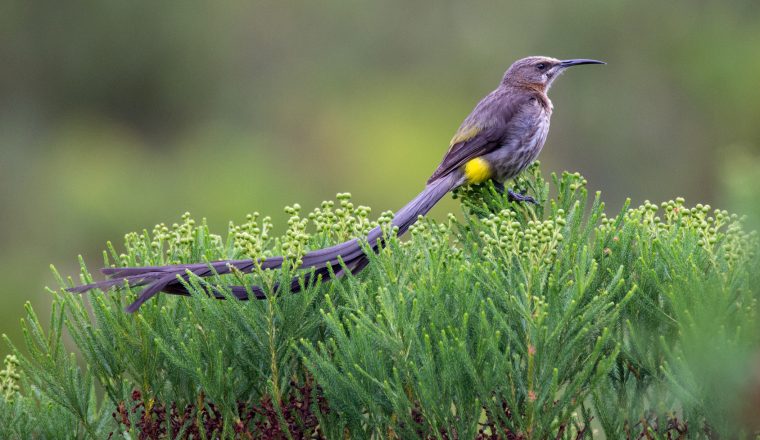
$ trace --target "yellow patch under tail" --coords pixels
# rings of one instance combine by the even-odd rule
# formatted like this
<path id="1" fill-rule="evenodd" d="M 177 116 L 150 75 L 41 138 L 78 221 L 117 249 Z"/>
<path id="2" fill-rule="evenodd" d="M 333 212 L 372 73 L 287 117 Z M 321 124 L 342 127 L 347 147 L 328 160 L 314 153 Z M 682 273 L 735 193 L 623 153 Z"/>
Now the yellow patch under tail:
<path id="1" fill-rule="evenodd" d="M 478 157 L 467 162 L 464 167 L 464 173 L 468 183 L 473 184 L 477 184 L 482 183 L 491 178 L 492 174 L 492 170 L 490 164 L 485 159 Z"/>

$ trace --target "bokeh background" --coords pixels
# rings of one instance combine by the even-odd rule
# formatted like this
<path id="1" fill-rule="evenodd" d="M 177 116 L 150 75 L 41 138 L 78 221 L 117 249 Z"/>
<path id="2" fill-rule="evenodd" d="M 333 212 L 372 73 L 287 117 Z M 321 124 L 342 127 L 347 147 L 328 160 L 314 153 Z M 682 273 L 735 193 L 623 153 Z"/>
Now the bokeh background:
<path id="1" fill-rule="evenodd" d="M 601 190 L 612 212 L 629 196 L 636 203 L 685 196 L 690 203 L 702 202 L 748 214 L 752 225 L 760 216 L 760 3 L 755 0 L 528 2 L 453 1 L 315 2 L 86 1 L 60 2 L 5 0 L 0 5 L 0 331 L 17 338 L 25 300 L 44 311 L 50 300 L 43 286 L 55 284 L 48 267 L 52 262 L 63 274 L 78 276 L 77 254 L 96 269 L 107 239 L 120 245 L 124 233 L 176 221 L 186 210 L 206 219 L 221 234 L 230 220 L 241 221 L 248 212 L 259 211 L 284 224 L 283 206 L 297 202 L 308 210 L 337 192 L 350 191 L 358 203 L 373 206 L 373 214 L 400 207 L 418 192 L 443 155 L 452 133 L 478 100 L 496 86 L 505 69 L 515 59 L 532 54 L 602 59 L 609 65 L 579 67 L 569 72 L 551 89 L 555 110 L 552 130 L 541 158 L 546 171 L 579 171 L 587 177 L 591 190 Z M 449 199 L 433 215 L 459 210 Z"/>

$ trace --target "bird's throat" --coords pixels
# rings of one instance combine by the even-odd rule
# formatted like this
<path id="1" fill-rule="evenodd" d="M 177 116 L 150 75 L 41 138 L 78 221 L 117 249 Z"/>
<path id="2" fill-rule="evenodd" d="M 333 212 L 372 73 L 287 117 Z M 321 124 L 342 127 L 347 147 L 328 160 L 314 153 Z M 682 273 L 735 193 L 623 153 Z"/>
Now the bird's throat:
<path id="1" fill-rule="evenodd" d="M 467 162 L 464 167 L 464 174 L 468 184 L 477 184 L 482 183 L 491 178 L 493 174 L 492 168 L 488 162 L 485 159 L 478 157 Z"/>

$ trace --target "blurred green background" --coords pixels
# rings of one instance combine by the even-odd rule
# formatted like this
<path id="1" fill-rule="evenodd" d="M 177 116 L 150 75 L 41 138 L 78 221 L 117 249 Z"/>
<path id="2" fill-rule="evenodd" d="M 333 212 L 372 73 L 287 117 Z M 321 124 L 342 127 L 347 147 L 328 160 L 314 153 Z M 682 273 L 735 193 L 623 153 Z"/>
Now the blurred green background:
<path id="1" fill-rule="evenodd" d="M 400 207 L 420 190 L 447 148 L 449 138 L 476 102 L 496 85 L 511 61 L 530 54 L 605 59 L 607 67 L 580 67 L 569 72 L 551 89 L 555 110 L 552 130 L 541 158 L 546 171 L 578 170 L 588 178 L 590 188 L 602 190 L 611 212 L 629 196 L 637 203 L 685 196 L 690 203 L 704 202 L 750 214 L 757 226 L 760 161 L 760 1 L 729 1 L 445 2 L 400 1 L 373 2 L 115 1 L 31 2 L 8 0 L 0 4 L 0 331 L 19 337 L 18 320 L 28 299 L 42 311 L 50 300 L 42 287 L 54 284 L 47 265 L 54 263 L 63 274 L 78 276 L 77 255 L 81 253 L 93 269 L 100 266 L 106 240 L 120 244 L 124 233 L 176 221 L 185 210 L 204 218 L 221 234 L 229 220 L 241 221 L 248 212 L 259 211 L 284 224 L 283 205 L 299 202 L 307 210 L 340 191 L 352 191 L 356 202 L 373 206 L 373 214 Z M 433 215 L 459 208 L 449 199 Z"/>

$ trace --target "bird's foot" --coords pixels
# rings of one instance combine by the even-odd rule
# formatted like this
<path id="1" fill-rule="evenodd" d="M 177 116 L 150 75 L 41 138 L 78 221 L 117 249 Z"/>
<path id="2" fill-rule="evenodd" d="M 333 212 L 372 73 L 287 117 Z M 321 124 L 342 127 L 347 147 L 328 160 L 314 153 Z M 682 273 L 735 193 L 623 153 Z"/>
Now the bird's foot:
<path id="1" fill-rule="evenodd" d="M 508 199 L 509 201 L 522 203 L 525 202 L 535 204 L 537 205 L 538 203 L 532 196 L 526 195 L 525 191 L 518 193 L 515 192 L 510 189 L 507 189 Z"/>

